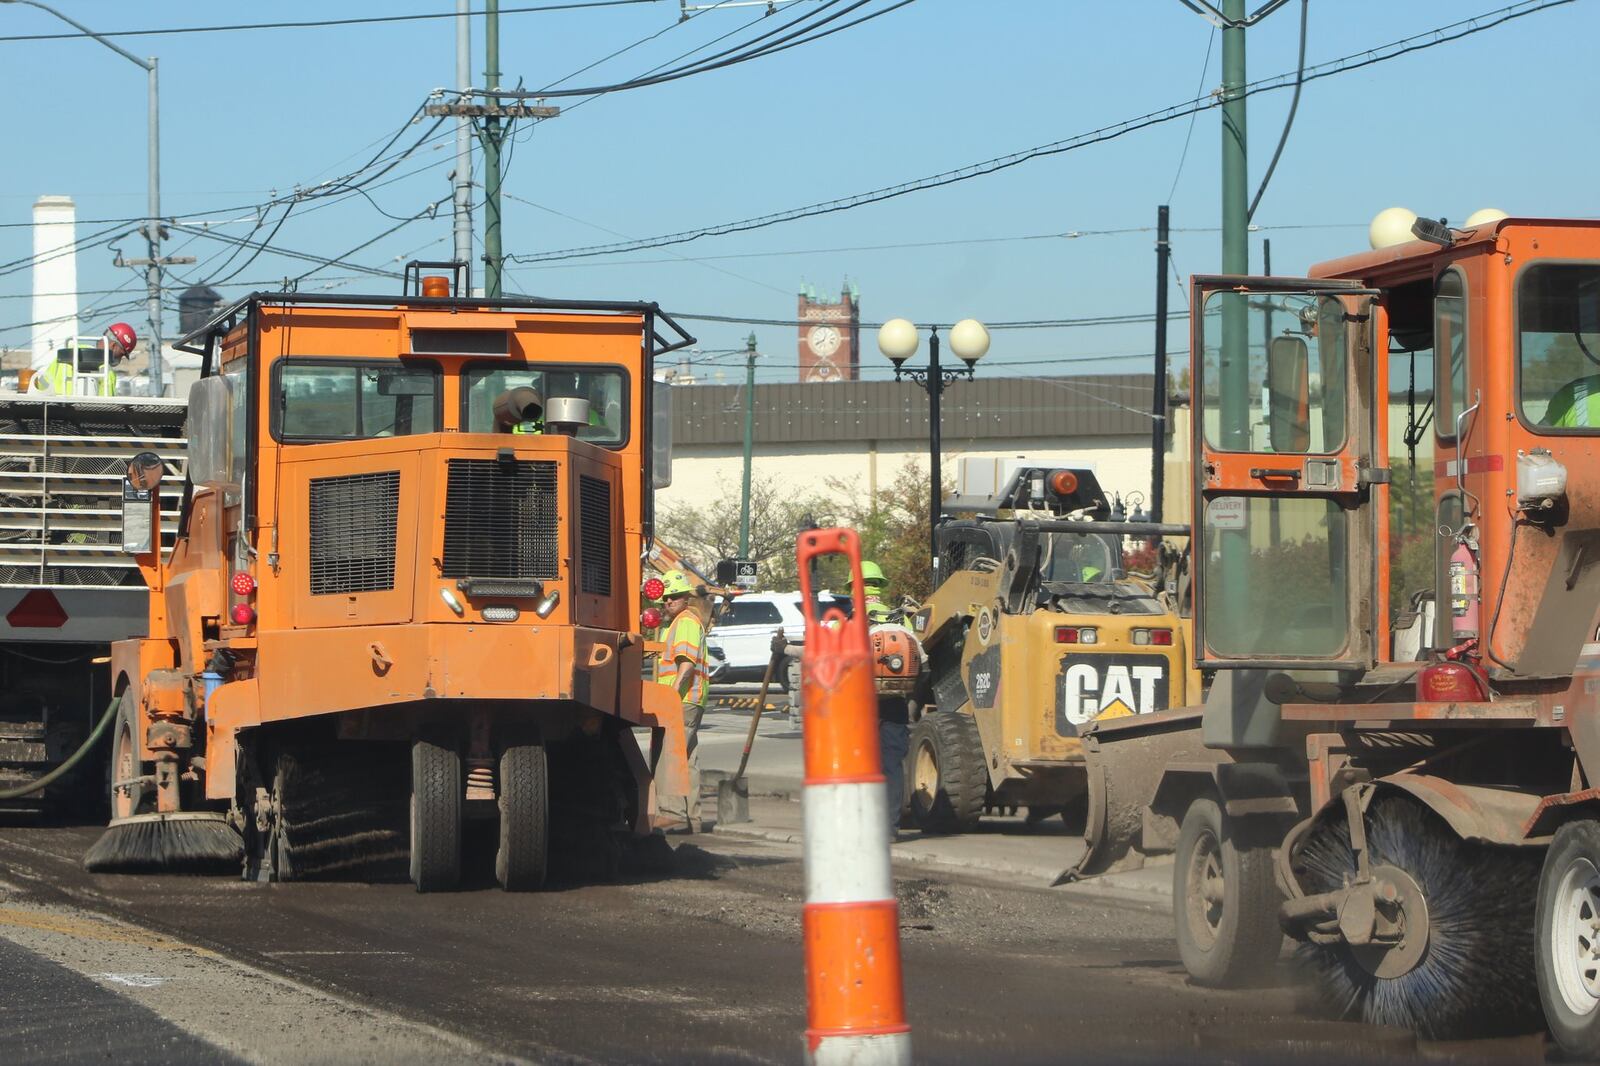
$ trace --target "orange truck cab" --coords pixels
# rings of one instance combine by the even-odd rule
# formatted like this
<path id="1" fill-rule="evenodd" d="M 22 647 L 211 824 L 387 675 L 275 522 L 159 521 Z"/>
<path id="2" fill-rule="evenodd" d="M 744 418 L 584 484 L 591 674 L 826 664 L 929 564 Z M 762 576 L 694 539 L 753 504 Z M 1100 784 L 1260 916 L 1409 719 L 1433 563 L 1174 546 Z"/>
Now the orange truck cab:
<path id="1" fill-rule="evenodd" d="M 149 636 L 114 645 L 112 672 L 122 700 L 113 746 L 112 816 L 225 808 L 244 837 L 246 876 L 264 880 L 408 874 L 419 890 L 450 889 L 460 881 L 465 821 L 499 819 L 495 874 L 506 889 L 539 888 L 554 848 L 608 854 L 649 833 L 655 786 L 681 793 L 686 783 L 681 705 L 670 688 L 642 680 L 641 587 L 652 534 L 652 493 L 670 477 L 668 390 L 653 381 L 652 360 L 693 340 L 653 304 L 454 297 L 448 279 L 424 278 L 413 264 L 404 298 L 274 293 L 245 297 L 178 346 L 204 358 L 190 401 L 188 481 L 177 539 L 164 559 L 159 537 L 139 539 L 149 492 L 136 459 L 124 489 L 125 527 L 151 590 Z M 654 759 L 635 738 L 649 729 Z"/>

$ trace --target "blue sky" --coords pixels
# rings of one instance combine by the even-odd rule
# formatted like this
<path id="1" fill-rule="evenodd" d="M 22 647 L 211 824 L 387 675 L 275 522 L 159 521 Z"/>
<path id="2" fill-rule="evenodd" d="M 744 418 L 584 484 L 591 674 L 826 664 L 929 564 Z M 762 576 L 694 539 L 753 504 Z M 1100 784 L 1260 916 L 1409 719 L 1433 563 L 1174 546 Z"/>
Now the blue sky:
<path id="1" fill-rule="evenodd" d="M 812 45 L 678 82 L 604 96 L 519 135 L 506 181 L 505 250 L 527 254 L 662 234 L 852 194 L 1067 137 L 1190 99 L 1220 82 L 1220 34 L 1176 0 L 923 0 Z M 1149 313 L 1154 306 L 1152 232 L 1066 238 L 1044 234 L 1153 227 L 1158 203 L 1171 202 L 1176 266 L 1185 275 L 1219 266 L 1219 116 L 1199 114 L 1180 175 L 1188 118 L 988 176 L 866 207 L 665 249 L 512 269 L 506 289 L 555 297 L 654 299 L 670 310 L 790 319 L 802 280 L 834 292 L 846 274 L 861 286 L 864 318 L 1017 320 Z M 1307 84 L 1284 156 L 1258 211 L 1252 266 L 1269 236 L 1277 274 L 1366 247 L 1366 221 L 1391 203 L 1458 220 L 1484 205 L 1534 215 L 1593 215 L 1596 130 L 1588 78 L 1597 7 L 1580 0 L 1444 46 Z M 430 89 L 454 82 L 453 20 L 125 39 L 124 47 L 162 60 L 163 212 L 207 215 L 236 237 L 252 231 L 251 205 L 342 173 L 363 162 L 408 119 Z M 83 219 L 135 217 L 145 208 L 145 81 L 143 71 L 90 40 L 0 42 L 8 112 L 0 223 L 25 223 L 39 194 L 71 194 Z M 564 84 L 576 86 L 627 79 L 757 18 L 760 9 L 724 8 L 678 23 L 678 0 L 501 18 L 504 81 L 539 87 L 659 30 L 660 36 Z M 451 0 L 256 4 L 53 0 L 59 9 L 101 31 L 452 10 Z M 1312 65 L 1496 8 L 1496 0 L 1311 0 L 1307 60 Z M 1153 326 L 995 332 L 991 373 L 1066 373 L 1148 369 Z M 273 239 L 282 248 L 336 256 L 395 224 L 364 198 L 300 205 Z M 454 142 L 441 136 L 388 175 L 421 172 L 370 191 L 381 210 L 405 218 L 447 192 Z M 1300 4 L 1293 1 L 1248 32 L 1250 78 L 1294 71 Z M 396 267 L 396 256 L 449 257 L 448 209 L 351 257 L 364 265 Z M 143 310 L 114 308 L 142 296 L 142 283 L 98 247 L 79 256 L 81 289 L 127 286 L 86 329 L 123 316 L 145 332 Z M 1275 146 L 1291 94 L 1281 90 L 1249 100 L 1252 190 Z M 0 272 L 0 346 L 27 344 L 29 271 Z M 795 331 L 758 325 L 763 380 L 794 380 Z M 202 258 L 179 274 L 204 282 L 228 255 L 225 244 L 175 233 L 166 251 Z M 41 11 L 0 4 L 0 36 L 68 30 Z M 751 326 L 692 324 L 707 354 L 740 347 Z M 263 284 L 310 267 L 265 253 L 237 280 Z M 29 230 L 0 227 L 0 264 L 31 254 Z M 742 357 L 704 354 L 705 373 L 742 377 Z M 335 292 L 394 291 L 396 282 L 341 282 Z M 889 372 L 867 337 L 869 377 Z M 307 279 L 306 287 L 351 273 L 334 265 Z M 799 0 L 776 17 L 791 20 L 817 4 Z M 474 27 L 475 71 L 482 71 L 482 20 Z M 717 47 L 772 28 L 767 20 Z M 128 237 L 124 254 L 143 255 L 141 240 Z"/>

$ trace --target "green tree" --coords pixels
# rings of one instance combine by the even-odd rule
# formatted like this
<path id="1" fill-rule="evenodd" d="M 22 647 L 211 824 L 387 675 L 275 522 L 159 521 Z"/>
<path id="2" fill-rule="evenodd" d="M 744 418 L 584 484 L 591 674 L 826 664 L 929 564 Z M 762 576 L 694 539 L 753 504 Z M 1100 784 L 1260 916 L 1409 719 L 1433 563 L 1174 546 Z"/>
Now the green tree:
<path id="1" fill-rule="evenodd" d="M 796 588 L 795 541 L 802 521 L 808 514 L 824 525 L 833 505 L 817 493 L 797 493 L 777 477 L 752 477 L 750 515 L 750 557 L 760 564 L 760 580 L 763 588 L 786 590 Z M 692 565 L 709 575 L 719 560 L 739 556 L 740 484 L 720 482 L 716 499 L 703 504 L 682 502 L 663 508 L 657 515 L 657 536 L 680 553 Z"/>
<path id="2" fill-rule="evenodd" d="M 887 602 L 896 603 L 905 596 L 921 602 L 931 593 L 931 574 L 928 473 L 915 461 L 901 467 L 894 477 L 874 495 L 862 490 L 858 482 L 834 479 L 827 482 L 834 495 L 846 502 L 839 508 L 838 521 L 857 530 L 862 540 L 863 558 L 878 562 L 889 582 Z M 825 562 L 822 572 L 829 587 L 843 589 L 844 560 L 836 558 Z M 953 482 L 946 478 L 943 490 L 947 496 L 953 491 Z"/>

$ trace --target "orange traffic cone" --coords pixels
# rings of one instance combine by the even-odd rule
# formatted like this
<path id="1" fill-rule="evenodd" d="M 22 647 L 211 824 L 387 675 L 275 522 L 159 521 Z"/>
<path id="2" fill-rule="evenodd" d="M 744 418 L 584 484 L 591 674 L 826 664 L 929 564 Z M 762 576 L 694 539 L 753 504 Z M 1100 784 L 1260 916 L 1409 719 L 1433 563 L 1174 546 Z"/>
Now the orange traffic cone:
<path id="1" fill-rule="evenodd" d="M 906 1064 L 911 1061 L 910 1027 L 905 1015 L 898 934 L 898 911 L 890 871 L 887 796 L 879 749 L 875 691 L 857 533 L 846 529 L 827 529 L 802 533 L 797 547 L 806 620 L 802 680 L 804 720 L 804 858 L 806 890 L 803 918 L 808 1007 L 807 1052 L 811 1063 Z M 853 577 L 854 616 L 831 609 L 819 620 L 809 564 L 817 556 L 837 553 L 847 556 Z"/>

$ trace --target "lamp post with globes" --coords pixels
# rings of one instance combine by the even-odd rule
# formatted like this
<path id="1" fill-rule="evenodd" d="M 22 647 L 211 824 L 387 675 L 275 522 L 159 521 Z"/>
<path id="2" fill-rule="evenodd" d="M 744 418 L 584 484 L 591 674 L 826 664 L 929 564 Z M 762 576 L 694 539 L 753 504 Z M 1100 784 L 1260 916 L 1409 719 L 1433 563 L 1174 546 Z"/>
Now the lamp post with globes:
<path id="1" fill-rule="evenodd" d="M 948 329 L 951 349 L 965 364 L 964 368 L 946 369 L 941 366 L 939 326 L 929 326 L 929 364 L 924 368 L 905 368 L 904 363 L 916 352 L 919 345 L 918 327 L 907 319 L 897 318 L 883 323 L 878 332 L 878 348 L 894 364 L 896 381 L 911 380 L 922 386 L 929 396 L 929 421 L 931 484 L 930 511 L 930 556 L 932 567 L 937 575 L 937 529 L 942 513 L 941 442 L 941 394 L 951 382 L 961 379 L 972 380 L 976 364 L 989 349 L 990 340 L 987 328 L 974 319 L 963 319 Z"/>

